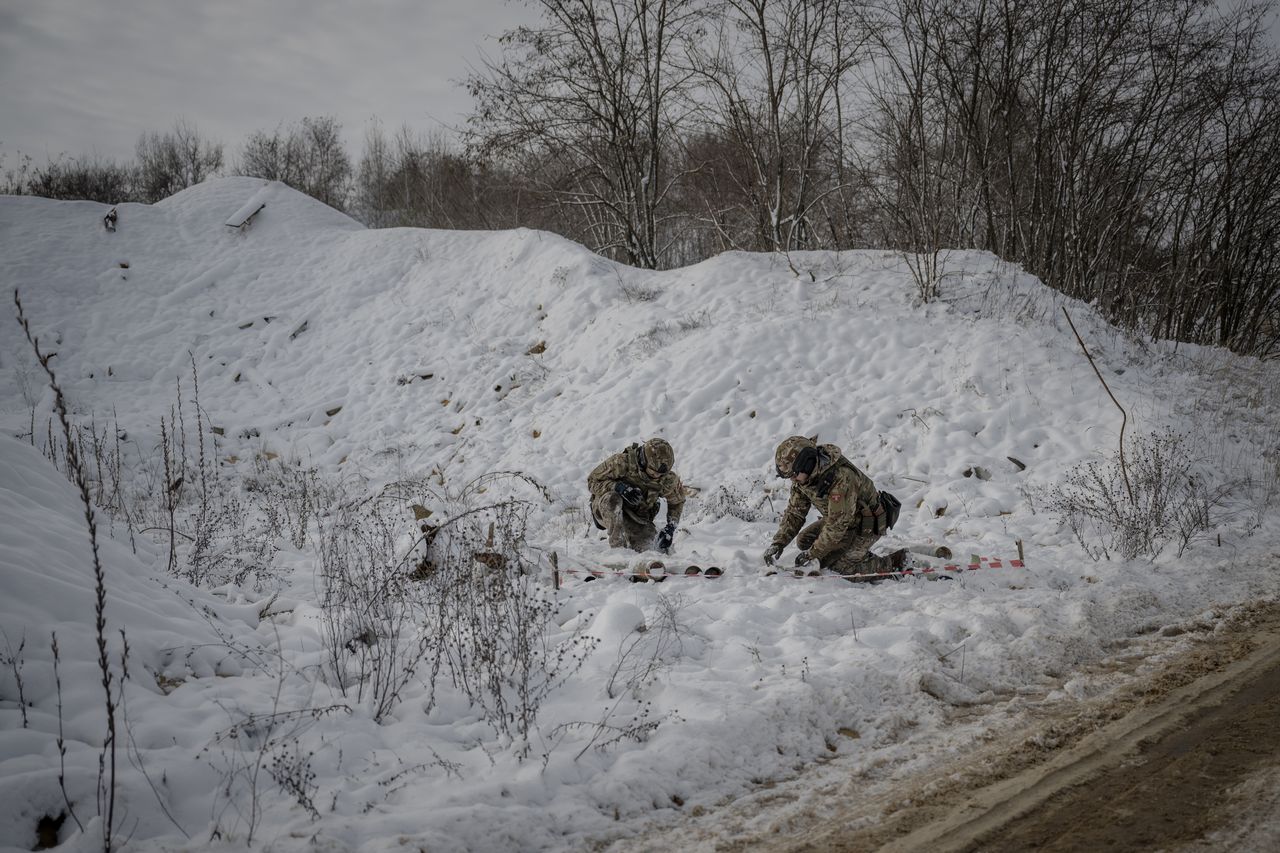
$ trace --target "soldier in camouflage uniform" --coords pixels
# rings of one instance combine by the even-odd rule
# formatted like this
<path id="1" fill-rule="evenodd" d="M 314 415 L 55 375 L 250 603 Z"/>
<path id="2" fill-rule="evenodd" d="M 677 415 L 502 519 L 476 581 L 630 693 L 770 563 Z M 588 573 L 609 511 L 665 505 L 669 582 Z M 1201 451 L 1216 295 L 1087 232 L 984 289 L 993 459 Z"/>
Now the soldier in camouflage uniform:
<path id="1" fill-rule="evenodd" d="M 593 519 L 598 528 L 608 531 L 610 547 L 627 547 L 635 551 L 643 551 L 655 546 L 661 551 L 668 551 L 683 510 L 684 496 L 682 481 L 673 470 L 674 452 L 670 444 L 662 438 L 652 438 L 642 444 L 635 444 L 601 462 L 588 476 Z M 654 525 L 661 498 L 666 500 L 666 523 L 660 533 Z"/>
<path id="2" fill-rule="evenodd" d="M 887 571 L 904 566 L 907 551 L 903 549 L 886 556 L 871 555 L 870 550 L 886 529 L 884 512 L 879 494 L 872 480 L 845 458 L 838 446 L 831 444 L 817 445 L 816 437 L 791 436 L 776 448 L 775 461 L 778 476 L 792 481 L 790 497 L 777 532 L 763 556 L 766 563 L 772 565 L 794 537 L 801 551 L 794 560 L 797 567 L 816 561 L 821 567 L 846 575 Z M 810 507 L 816 507 L 822 517 L 811 525 L 803 527 Z"/>

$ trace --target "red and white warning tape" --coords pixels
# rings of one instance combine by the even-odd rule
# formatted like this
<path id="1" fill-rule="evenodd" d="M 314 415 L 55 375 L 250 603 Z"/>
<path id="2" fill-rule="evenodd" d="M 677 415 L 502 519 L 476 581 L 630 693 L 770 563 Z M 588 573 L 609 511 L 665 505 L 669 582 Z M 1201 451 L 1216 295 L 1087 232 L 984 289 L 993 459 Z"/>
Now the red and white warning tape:
<path id="1" fill-rule="evenodd" d="M 828 574 L 798 570 L 793 571 L 779 568 L 767 573 L 807 580 L 821 579 L 830 580 L 853 580 L 925 575 L 957 574 L 981 569 L 1026 568 L 1022 559 L 1006 559 L 974 555 L 968 564 L 953 563 L 938 565 L 925 565 L 891 571 L 862 573 L 850 575 Z M 719 567 L 711 566 L 704 570 L 696 566 L 690 566 L 682 571 L 637 572 L 612 569 L 585 569 L 563 568 L 552 570 L 555 588 L 562 587 L 562 575 L 584 575 L 584 582 L 608 576 L 660 581 L 670 578 L 715 580 L 722 576 L 723 572 Z"/>
<path id="2" fill-rule="evenodd" d="M 960 573 L 987 568 L 996 569 L 1007 567 L 1012 568 L 1025 568 L 1024 560 L 996 558 L 973 555 L 970 563 L 962 564 L 925 565 L 886 572 L 877 572 L 848 575 L 828 576 L 837 579 L 857 579 L 935 574 Z"/>

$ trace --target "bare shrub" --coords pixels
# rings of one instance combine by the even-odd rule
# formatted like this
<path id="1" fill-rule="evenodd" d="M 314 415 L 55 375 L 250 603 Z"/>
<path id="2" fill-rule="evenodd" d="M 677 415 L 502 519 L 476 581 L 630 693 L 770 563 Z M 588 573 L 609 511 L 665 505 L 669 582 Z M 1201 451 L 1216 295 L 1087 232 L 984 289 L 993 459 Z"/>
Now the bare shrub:
<path id="1" fill-rule="evenodd" d="M 47 375 L 49 387 L 54 395 L 55 411 L 61 424 L 66 450 L 67 474 L 78 489 L 88 535 L 95 596 L 94 619 L 98 670 L 105 701 L 104 734 L 98 762 L 97 795 L 98 813 L 102 820 L 102 842 L 104 851 L 110 853 L 117 828 L 116 812 L 117 774 L 117 727 L 123 683 L 128 677 L 127 662 L 129 647 L 124 630 L 119 631 L 122 644 L 118 666 L 112 662 L 107 636 L 105 571 L 100 559 L 97 520 L 86 468 L 74 437 L 67 401 L 50 363 L 52 355 L 42 351 L 38 338 L 32 332 L 18 293 L 15 289 L 14 298 L 18 320 L 37 360 Z M 55 661 L 57 655 L 55 638 Z"/>
<path id="2" fill-rule="evenodd" d="M 1259 515 L 1265 509 L 1275 504 L 1280 497 L 1280 441 L 1274 448 L 1262 454 L 1262 463 L 1258 486 L 1260 497 L 1260 506 Z"/>
<path id="3" fill-rule="evenodd" d="M 558 736 L 577 730 L 586 730 L 591 734 L 575 757 L 580 757 L 593 748 L 602 751 L 624 741 L 643 741 L 660 726 L 661 720 L 653 718 L 653 707 L 644 694 L 663 672 L 679 661 L 684 655 L 684 640 L 692 631 L 681 619 L 681 613 L 688 603 L 681 594 L 659 595 L 656 604 L 656 613 L 650 625 L 624 638 L 619 645 L 616 658 L 605 687 L 605 694 L 611 702 L 600 719 L 595 721 L 575 721 L 558 725 L 552 734 Z"/>
<path id="4" fill-rule="evenodd" d="M 0 655 L 0 664 L 13 674 L 15 697 L 21 713 L 22 725 L 24 729 L 29 726 L 28 705 L 25 694 L 22 672 L 25 661 L 23 653 L 25 648 L 26 639 L 24 634 L 20 639 L 16 651 L 13 647 L 7 632 L 0 628 L 0 636 L 4 638 L 5 649 Z"/>
<path id="5" fill-rule="evenodd" d="M 544 699 L 579 668 L 593 646 L 593 640 L 576 634 L 558 645 L 549 642 L 548 627 L 559 606 L 545 587 L 525 536 L 530 514 L 539 503 L 550 503 L 550 494 L 539 484 L 523 475 L 501 472 L 478 477 L 455 492 L 433 490 L 423 480 L 393 483 L 372 498 L 343 502 L 320 521 L 323 630 L 327 649 L 326 676 L 340 691 L 367 705 L 377 720 L 394 711 L 409 683 L 420 678 L 430 691 L 422 707 L 434 707 L 437 680 L 446 674 L 500 737 L 517 744 L 520 757 L 528 756 L 530 735 Z M 535 499 L 510 494 L 533 491 Z M 410 508 L 418 527 L 410 527 Z"/>
<path id="6" fill-rule="evenodd" d="M 314 819 L 319 816 L 313 800 L 318 790 L 310 764 L 312 753 L 302 753 L 300 742 L 317 721 L 331 715 L 351 712 L 345 705 L 282 710 L 282 693 L 285 677 L 282 667 L 270 710 L 252 711 L 236 707 L 222 707 L 230 722 L 198 753 L 222 778 L 215 795 L 211 840 L 232 837 L 239 829 L 245 832 L 245 845 L 251 845 L 263 815 L 263 784 L 268 776 Z"/>
<path id="7" fill-rule="evenodd" d="M 1064 482 L 1049 493 L 1044 506 L 1069 527 L 1087 553 L 1095 559 L 1109 559 L 1114 554 L 1128 560 L 1141 556 L 1154 558 L 1172 543 L 1180 557 L 1191 542 L 1212 528 L 1215 512 L 1233 489 L 1233 484 L 1214 485 L 1209 482 L 1193 458 L 1185 436 L 1169 431 L 1136 437 L 1129 442 L 1127 485 L 1118 449 L 1109 459 L 1075 465 Z"/>
<path id="8" fill-rule="evenodd" d="M 520 507 L 510 503 L 494 507 L 495 525 L 506 542 L 495 551 L 473 529 L 452 532 L 441 546 L 450 556 L 444 561 L 436 593 L 436 627 L 440 631 L 453 684 L 464 692 L 498 734 L 521 743 L 520 755 L 527 756 L 540 707 L 549 694 L 579 669 L 595 646 L 595 640 L 577 633 L 558 645 L 548 643 L 547 628 L 558 608 L 551 594 L 542 586 L 524 552 L 514 545 L 513 531 L 522 536 L 525 518 Z M 503 560 L 484 559 L 497 553 Z"/>
<path id="9" fill-rule="evenodd" d="M 661 321 L 650 328 L 640 336 L 637 343 L 639 350 L 646 355 L 653 355 L 689 333 L 710 326 L 711 316 L 708 310 L 704 309 L 678 318 L 674 321 Z"/>
<path id="10" fill-rule="evenodd" d="M 260 590 L 273 587 L 280 582 L 278 556 L 288 545 L 300 551 L 307 546 L 318 512 L 323 512 L 339 500 L 341 484 L 321 476 L 317 469 L 266 454 L 254 455 L 252 469 L 241 478 L 218 471 L 211 456 L 206 455 L 202 427 L 198 453 L 188 464 L 194 484 L 185 489 L 175 505 L 173 528 L 164 531 L 175 544 L 175 554 L 182 558 L 173 572 L 196 585 L 215 586 L 231 583 Z"/>
<path id="11" fill-rule="evenodd" d="M 23 165 L 20 176 L 9 179 L 26 182 L 20 187 L 21 193 L 53 199 L 94 201 L 107 204 L 135 201 L 134 172 L 132 166 L 96 156 L 82 156 L 70 158 L 60 155 L 40 167 L 31 167 L 29 159 Z"/>
<path id="12" fill-rule="evenodd" d="M 551 503 L 551 495 L 542 485 L 523 475 L 500 471 L 477 478 L 454 493 L 429 492 L 424 500 L 442 508 L 445 519 L 437 525 L 427 525 L 417 572 L 430 601 L 429 626 L 453 686 L 462 692 L 499 736 L 519 745 L 517 751 L 522 759 L 530 753 L 530 740 L 543 701 L 579 669 L 595 646 L 595 639 L 576 632 L 559 643 L 551 642 L 548 630 L 558 606 L 527 541 L 529 518 L 534 509 Z"/>
<path id="13" fill-rule="evenodd" d="M 51 639 L 52 665 L 55 687 L 58 728 L 56 742 L 59 758 L 58 782 L 67 811 L 82 833 L 84 828 L 74 809 L 73 801 L 67 789 L 66 760 L 67 749 L 65 735 L 63 705 L 63 695 L 60 666 L 61 660 L 56 631 L 52 631 Z"/>
<path id="14" fill-rule="evenodd" d="M 315 771 L 311 767 L 312 752 L 303 753 L 295 740 L 276 749 L 268 764 L 267 771 L 283 792 L 289 795 L 310 815 L 312 820 L 319 820 L 320 814 L 314 803 L 314 797 L 318 790 Z"/>
<path id="15" fill-rule="evenodd" d="M 657 300 L 663 292 L 658 288 L 631 282 L 625 282 L 620 285 L 621 293 L 628 304 L 635 304 L 651 302 Z"/>
<path id="16" fill-rule="evenodd" d="M 605 693 L 611 700 L 627 694 L 638 699 L 643 691 L 665 670 L 683 657 L 684 638 L 691 630 L 681 619 L 681 614 L 688 603 L 684 596 L 678 594 L 659 595 L 656 602 L 656 615 L 647 626 L 624 639 L 619 648 L 615 666 L 606 683 Z"/>
<path id="17" fill-rule="evenodd" d="M 716 486 L 712 491 L 701 498 L 697 510 L 697 521 L 717 521 L 726 517 L 730 517 L 749 522 L 760 520 L 763 503 L 768 499 L 763 480 L 757 477 L 742 485 L 723 483 Z"/>
<path id="18" fill-rule="evenodd" d="M 423 626 L 429 608 L 423 588 L 411 581 L 413 543 L 406 543 L 407 526 L 402 511 L 385 493 L 367 500 L 342 502 L 318 522 L 319 533 L 322 627 L 326 647 L 328 680 L 345 695 L 367 704 L 375 720 L 382 720 L 399 703 L 400 694 L 425 664 L 431 667 L 426 682 L 433 685 L 441 664 L 441 650 Z"/>
<path id="19" fill-rule="evenodd" d="M 130 435 L 119 424 L 114 413 L 102 420 L 92 412 L 69 424 L 66 439 L 50 419 L 42 430 L 32 429 L 32 443 L 71 480 L 71 456 L 81 460 L 93 505 L 114 521 L 124 522 L 130 538 L 146 533 L 165 547 L 168 573 L 200 586 L 219 586 L 230 583 L 262 590 L 280 582 L 277 555 L 288 545 L 300 550 L 307 546 L 316 515 L 336 503 L 341 490 L 339 482 L 321 476 L 315 468 L 265 452 L 253 456 L 248 474 L 220 468 L 219 430 L 211 426 L 200 399 L 198 370 L 192 357 L 190 382 L 175 378 L 173 403 L 159 421 L 157 436 L 152 444 Z"/>

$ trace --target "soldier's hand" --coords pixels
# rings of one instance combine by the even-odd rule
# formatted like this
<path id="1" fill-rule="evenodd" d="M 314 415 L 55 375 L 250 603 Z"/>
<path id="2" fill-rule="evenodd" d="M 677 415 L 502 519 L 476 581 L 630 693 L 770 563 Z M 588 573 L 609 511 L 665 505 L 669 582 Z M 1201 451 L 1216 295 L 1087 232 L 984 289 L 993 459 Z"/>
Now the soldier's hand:
<path id="1" fill-rule="evenodd" d="M 773 544 L 763 553 L 763 560 L 768 565 L 773 565 L 775 561 L 782 553 L 785 547 L 777 544 Z"/>
<path id="2" fill-rule="evenodd" d="M 621 481 L 615 483 L 614 491 L 629 504 L 635 506 L 640 504 L 643 499 L 643 493 L 638 487 L 630 485 Z"/>
<path id="3" fill-rule="evenodd" d="M 810 551 L 806 550 L 797 554 L 795 560 L 795 566 L 799 567 L 807 565 L 812 562 L 814 558 Z"/>
<path id="4" fill-rule="evenodd" d="M 674 523 L 668 522 L 659 534 L 656 541 L 657 549 L 663 552 L 667 552 L 671 546 L 673 541 L 675 529 Z"/>

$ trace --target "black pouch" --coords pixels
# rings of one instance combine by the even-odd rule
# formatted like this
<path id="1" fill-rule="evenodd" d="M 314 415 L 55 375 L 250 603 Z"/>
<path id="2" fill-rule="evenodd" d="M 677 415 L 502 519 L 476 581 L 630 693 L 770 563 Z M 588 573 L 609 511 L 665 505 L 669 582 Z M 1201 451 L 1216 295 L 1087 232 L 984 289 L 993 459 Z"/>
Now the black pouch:
<path id="1" fill-rule="evenodd" d="M 884 523 L 887 529 L 892 529 L 898 519 L 901 508 L 901 503 L 895 496 L 886 491 L 879 491 L 880 502 L 885 514 Z"/>

